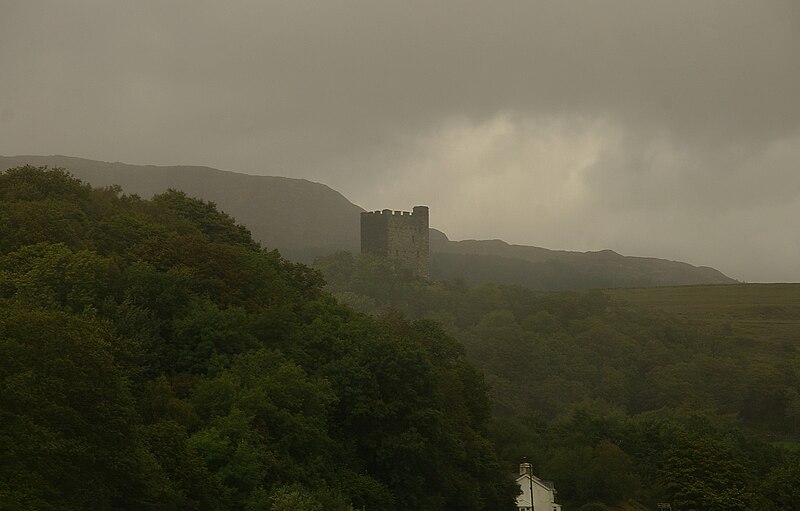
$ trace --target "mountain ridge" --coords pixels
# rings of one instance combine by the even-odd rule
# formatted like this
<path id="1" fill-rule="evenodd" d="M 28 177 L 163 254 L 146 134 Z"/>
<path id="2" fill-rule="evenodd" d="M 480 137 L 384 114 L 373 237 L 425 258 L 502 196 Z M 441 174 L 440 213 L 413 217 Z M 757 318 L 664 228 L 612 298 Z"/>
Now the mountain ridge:
<path id="1" fill-rule="evenodd" d="M 350 202 L 344 194 L 326 185 L 305 179 L 247 174 L 201 166 L 173 166 L 135 165 L 118 162 L 106 162 L 62 155 L 20 155 L 16 156 L 0 156 L 0 171 L 26 164 L 64 168 L 77 177 L 95 186 L 119 185 L 125 192 L 149 197 L 172 187 L 214 203 L 249 229 L 267 248 L 278 248 L 285 257 L 310 264 L 316 257 L 342 250 L 358 253 L 360 241 L 360 214 L 364 209 Z M 544 290 L 710 284 L 730 284 L 738 282 L 713 268 L 651 257 L 625 256 L 608 249 L 591 252 L 575 252 L 508 243 L 502 240 L 451 240 L 440 230 L 431 229 L 431 276 L 436 279 L 462 279 L 473 284 L 492 282 L 500 284 L 517 284 Z"/>
<path id="2" fill-rule="evenodd" d="M 684 262 L 651 257 L 631 256 L 622 255 L 610 249 L 582 252 L 549 249 L 533 246 L 511 244 L 502 240 L 469 240 L 451 241 L 440 230 L 431 235 L 431 251 L 439 255 L 433 263 L 435 271 L 446 278 L 454 278 L 464 274 L 478 276 L 467 280 L 474 284 L 489 282 L 508 284 L 520 284 L 535 288 L 542 287 L 549 289 L 570 289 L 582 287 L 606 288 L 714 284 L 733 284 L 738 282 L 709 266 L 697 266 Z M 486 258 L 503 258 L 514 263 L 487 265 Z M 575 286 L 578 281 L 592 284 Z"/>
<path id="3" fill-rule="evenodd" d="M 359 233 L 357 229 L 342 229 L 340 225 L 357 224 L 361 208 L 353 204 L 340 193 L 326 185 L 304 179 L 246 174 L 200 166 L 170 166 L 134 165 L 117 162 L 103 162 L 67 156 L 24 156 L 0 157 L 0 170 L 26 164 L 64 168 L 75 176 L 95 186 L 120 185 L 124 192 L 137 194 L 147 198 L 172 187 L 214 203 L 250 229 L 254 237 L 270 248 L 278 248 L 285 257 L 297 260 L 305 260 L 335 250 L 356 250 L 359 245 Z M 304 202 L 313 202 L 318 206 L 314 208 L 298 207 Z"/>

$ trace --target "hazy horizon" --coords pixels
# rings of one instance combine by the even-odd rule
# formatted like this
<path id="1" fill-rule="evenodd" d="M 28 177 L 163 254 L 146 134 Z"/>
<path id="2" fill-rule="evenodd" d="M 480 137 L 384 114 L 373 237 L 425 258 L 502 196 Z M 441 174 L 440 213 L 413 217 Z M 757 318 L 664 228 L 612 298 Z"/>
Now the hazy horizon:
<path id="1" fill-rule="evenodd" d="M 454 239 L 502 239 L 510 243 L 579 251 L 610 249 L 623 254 L 677 260 L 714 268 L 743 281 L 800 281 L 800 234 L 794 223 L 800 215 L 800 4 L 790 1 L 564 2 L 328 2 L 315 5 L 299 2 L 219 4 L 214 2 L 27 2 L 11 0 L 0 7 L 0 62 L 6 72 L 0 84 L 0 155 L 54 154 L 146 165 L 201 165 L 235 172 L 303 178 L 327 184 L 364 209 L 409 209 L 417 203 L 431 206 L 431 225 Z"/>

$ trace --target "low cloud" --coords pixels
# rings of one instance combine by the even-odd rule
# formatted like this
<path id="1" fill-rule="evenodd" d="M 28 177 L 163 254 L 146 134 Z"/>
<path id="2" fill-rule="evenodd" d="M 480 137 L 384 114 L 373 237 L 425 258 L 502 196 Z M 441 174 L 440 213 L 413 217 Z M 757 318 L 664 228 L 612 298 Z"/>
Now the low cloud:
<path id="1" fill-rule="evenodd" d="M 800 114 L 800 3 L 794 0 L 719 0 L 538 2 L 462 0 L 379 2 L 333 0 L 311 4 L 294 0 L 244 1 L 230 5 L 208 0 L 106 2 L 95 0 L 5 0 L 0 8 L 0 154 L 61 154 L 141 164 L 196 164 L 249 173 L 308 178 L 331 185 L 362 206 L 404 208 L 423 202 L 433 205 L 433 222 L 454 237 L 494 238 L 576 250 L 611 248 L 624 253 L 667 257 L 716 266 L 735 277 L 750 280 L 800 280 L 800 272 L 791 261 L 799 249 L 791 221 L 797 217 Z"/>
<path id="2" fill-rule="evenodd" d="M 397 141 L 392 160 L 379 162 L 384 151 L 367 159 L 366 168 L 381 164 L 389 169 L 372 176 L 352 199 L 367 209 L 407 209 L 418 202 L 432 206 L 432 225 L 445 231 L 452 239 L 501 238 L 508 242 L 575 250 L 596 250 L 611 248 L 625 254 L 668 258 L 717 267 L 736 278 L 750 281 L 800 279 L 794 255 L 800 252 L 800 235 L 794 226 L 800 214 L 800 173 L 796 172 L 800 154 L 800 133 L 775 142 L 748 146 L 720 146 L 714 151 L 651 133 L 640 133 L 628 126 L 596 120 L 552 118 L 533 119 L 500 114 L 484 121 L 453 119 L 412 140 Z"/>

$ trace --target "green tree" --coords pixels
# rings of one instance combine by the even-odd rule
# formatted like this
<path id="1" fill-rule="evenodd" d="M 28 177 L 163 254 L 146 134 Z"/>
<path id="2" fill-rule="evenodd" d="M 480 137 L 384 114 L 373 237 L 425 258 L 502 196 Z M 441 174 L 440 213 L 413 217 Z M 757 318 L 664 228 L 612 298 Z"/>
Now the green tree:
<path id="1" fill-rule="evenodd" d="M 126 383 L 114 361 L 111 348 L 112 336 L 103 325 L 90 320 L 74 318 L 62 312 L 23 309 L 5 304 L 0 309 L 0 451 L 0 494 L 21 508 L 34 509 L 107 509 L 113 507 L 145 507 L 148 501 L 144 482 L 139 473 L 142 466 L 141 450 L 134 440 L 132 428 L 136 421 L 134 405 Z"/>
<path id="2" fill-rule="evenodd" d="M 752 497 L 747 484 L 747 471 L 728 444 L 709 436 L 678 430 L 674 435 L 671 445 L 665 453 L 665 463 L 662 476 L 676 508 L 687 511 L 706 511 L 747 510 Z"/>

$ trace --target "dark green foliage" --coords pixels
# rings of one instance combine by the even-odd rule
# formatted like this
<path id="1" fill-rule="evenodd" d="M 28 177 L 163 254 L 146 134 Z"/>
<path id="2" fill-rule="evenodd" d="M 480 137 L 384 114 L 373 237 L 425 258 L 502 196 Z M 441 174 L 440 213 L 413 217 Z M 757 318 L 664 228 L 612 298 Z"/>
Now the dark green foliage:
<path id="1" fill-rule="evenodd" d="M 511 419 L 497 418 L 492 428 L 501 459 L 518 460 L 523 454 L 534 453 L 530 459 L 538 476 L 555 481 L 559 499 L 566 509 L 576 509 L 586 503 L 599 502 L 627 509 L 654 509 L 657 502 L 670 502 L 673 509 L 690 510 L 719 509 L 794 509 L 797 483 L 796 458 L 752 435 L 729 427 L 714 425 L 707 419 L 694 416 L 682 424 L 675 421 L 648 417 L 604 416 L 579 410 L 556 421 L 546 421 L 533 417 Z"/>
<path id="2" fill-rule="evenodd" d="M 255 239 L 272 248 L 280 247 L 283 255 L 291 260 L 311 263 L 316 256 L 343 249 L 352 250 L 359 246 L 359 207 L 350 202 L 338 192 L 324 185 L 304 180 L 280 177 L 248 175 L 202 167 L 175 166 L 165 167 L 130 165 L 60 156 L 34 157 L 0 157 L 0 171 L 28 163 L 66 168 L 80 179 L 97 187 L 120 185 L 125 192 L 149 198 L 170 188 L 184 191 L 190 196 L 212 201 L 251 231 Z M 206 225 L 215 225 L 213 220 Z"/>
<path id="3" fill-rule="evenodd" d="M 336 297 L 366 312 L 400 311 L 411 317 L 435 319 L 465 347 L 467 359 L 485 371 L 496 414 L 491 433 L 510 472 L 518 459 L 528 456 L 538 475 L 555 481 L 560 500 L 570 508 L 597 500 L 612 505 L 673 502 L 673 509 L 792 509 L 800 476 L 785 462 L 785 453 L 764 442 L 777 436 L 798 439 L 798 403 L 800 355 L 797 343 L 796 286 L 793 291 L 778 289 L 780 299 L 769 307 L 782 315 L 773 328 L 756 323 L 761 312 L 720 290 L 706 288 L 616 291 L 613 299 L 605 292 L 538 293 L 519 287 L 487 285 L 471 288 L 457 282 L 433 282 L 412 278 L 388 261 L 342 253 L 316 261 Z M 660 311 L 648 305 L 657 299 L 691 319 Z M 766 294 L 766 290 L 734 287 L 732 291 Z M 709 295 L 721 297 L 719 307 L 702 299 Z M 682 300 L 668 301 L 670 292 Z"/>
<path id="4" fill-rule="evenodd" d="M 740 331 L 714 322 L 702 322 L 703 314 L 689 320 L 611 299 L 604 291 L 539 293 L 518 287 L 488 285 L 472 288 L 448 282 L 430 282 L 405 275 L 387 261 L 342 253 L 317 261 L 334 295 L 366 312 L 379 313 L 386 310 L 399 310 L 411 317 L 435 319 L 465 346 L 467 358 L 486 372 L 499 414 L 540 413 L 553 419 L 579 405 L 615 409 L 632 415 L 668 409 L 670 416 L 680 418 L 699 412 L 732 419 L 751 429 L 786 435 L 800 435 L 798 404 L 800 353 L 795 334 L 787 335 L 779 345 L 766 336 L 755 339 L 742 338 Z M 629 291 L 616 291 L 616 296 L 626 297 Z M 752 325 L 756 318 L 747 317 L 747 325 Z"/>
<path id="5" fill-rule="evenodd" d="M 746 470 L 730 447 L 724 442 L 700 433 L 679 431 L 673 437 L 671 445 L 664 454 L 663 478 L 666 488 L 679 509 L 719 511 L 748 509 L 752 498 L 748 491 L 748 484 Z"/>
<path id="6" fill-rule="evenodd" d="M 800 456 L 796 453 L 785 457 L 779 465 L 775 466 L 766 474 L 762 483 L 762 488 L 766 498 L 765 501 L 772 506 L 770 509 L 780 510 L 787 509 L 800 509 L 800 468 Z"/>
<path id="7" fill-rule="evenodd" d="M 154 197 L 153 201 L 154 205 L 162 205 L 180 217 L 187 220 L 193 227 L 198 228 L 212 242 L 234 245 L 240 245 L 250 248 L 254 248 L 258 246 L 252 239 L 248 230 L 242 226 L 236 224 L 232 217 L 216 209 L 214 203 L 201 201 L 187 196 L 184 192 L 171 189 Z"/>
<path id="8" fill-rule="evenodd" d="M 395 314 L 373 319 L 340 304 L 322 290 L 324 283 L 319 271 L 283 260 L 277 252 L 262 249 L 242 227 L 211 204 L 172 190 L 149 201 L 121 194 L 119 188 L 91 189 L 62 171 L 23 167 L 0 175 L 0 509 L 186 509 L 275 510 L 294 509 L 481 510 L 512 509 L 515 487 L 486 437 L 490 414 L 487 390 L 481 375 L 466 362 L 462 348 L 434 323 L 409 321 Z"/>
<path id="9" fill-rule="evenodd" d="M 17 250 L 0 257 L 0 286 L 6 298 L 10 298 L 19 303 L 34 307 L 64 309 L 75 312 L 81 312 L 85 309 L 98 306 L 111 291 L 111 280 L 112 266 L 109 260 L 91 251 L 85 250 L 74 252 L 62 243 L 53 244 L 40 243 L 24 246 Z"/>
<path id="10" fill-rule="evenodd" d="M 689 320 L 628 305 L 600 292 L 543 294 L 516 287 L 490 286 L 471 288 L 460 282 L 431 284 L 381 259 L 340 254 L 319 262 L 338 301 L 324 291 L 321 273 L 260 248 L 243 229 L 211 204 L 172 190 L 150 201 L 121 194 L 119 188 L 91 189 L 63 172 L 25 167 L 0 174 L 0 506 L 4 509 L 292 509 L 513 510 L 513 464 L 528 455 L 538 475 L 554 481 L 567 511 L 595 501 L 637 510 L 671 501 L 674 509 L 800 509 L 798 456 L 763 442 L 764 433 L 797 437 L 799 410 L 796 335 L 787 330 L 763 344 L 754 343 L 752 322 Z M 783 325 L 792 311 L 774 304 L 754 311 Z M 492 419 L 489 387 L 496 412 Z"/>
<path id="11" fill-rule="evenodd" d="M 0 495 L 20 509 L 105 509 L 124 498 L 135 501 L 140 495 L 137 481 L 129 476 L 140 471 L 142 461 L 136 445 L 132 422 L 135 418 L 134 402 L 120 370 L 115 366 L 108 328 L 100 323 L 59 312 L 33 310 L 3 302 L 0 311 L 0 404 L 0 423 L 2 427 L 0 434 Z"/>

